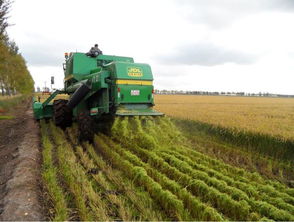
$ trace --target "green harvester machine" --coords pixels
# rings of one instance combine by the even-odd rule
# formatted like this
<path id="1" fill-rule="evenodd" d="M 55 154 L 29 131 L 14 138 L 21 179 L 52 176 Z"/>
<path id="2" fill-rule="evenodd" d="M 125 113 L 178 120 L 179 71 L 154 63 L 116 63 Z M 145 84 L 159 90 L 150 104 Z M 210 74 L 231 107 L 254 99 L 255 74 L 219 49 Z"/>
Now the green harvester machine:
<path id="1" fill-rule="evenodd" d="M 100 55 L 96 57 L 90 57 L 83 53 L 75 53 L 65 54 L 64 72 L 65 76 L 64 81 L 64 89 L 55 91 L 42 103 L 34 100 L 33 106 L 34 116 L 36 120 L 53 118 L 54 123 L 58 126 L 64 129 L 70 126 L 74 120 L 78 123 L 79 129 L 80 139 L 85 140 L 91 140 L 96 129 L 93 125 L 105 126 L 114 119 L 115 116 L 160 116 L 164 113 L 159 113 L 152 109 L 154 103 L 153 92 L 154 94 L 153 79 L 151 68 L 148 64 L 138 63 L 134 63 L 133 58 L 107 55 Z M 69 100 L 61 99 L 53 99 L 59 94 L 69 94 Z"/>

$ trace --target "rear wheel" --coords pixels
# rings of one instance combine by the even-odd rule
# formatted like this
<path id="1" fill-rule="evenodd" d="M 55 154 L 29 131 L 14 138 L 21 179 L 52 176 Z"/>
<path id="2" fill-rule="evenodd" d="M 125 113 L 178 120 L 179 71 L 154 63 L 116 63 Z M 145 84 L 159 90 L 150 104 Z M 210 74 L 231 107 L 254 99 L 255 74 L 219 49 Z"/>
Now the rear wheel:
<path id="1" fill-rule="evenodd" d="M 94 134 L 95 128 L 94 121 L 90 115 L 89 112 L 82 112 L 84 113 L 80 113 L 78 117 L 79 138 L 80 141 L 88 141 L 92 143 L 93 141 Z"/>
<path id="2" fill-rule="evenodd" d="M 68 101 L 66 100 L 61 99 L 57 100 L 54 100 L 53 105 L 53 109 L 54 113 L 53 118 L 55 125 L 60 127 L 64 129 L 72 125 L 72 112 L 66 105 Z"/>

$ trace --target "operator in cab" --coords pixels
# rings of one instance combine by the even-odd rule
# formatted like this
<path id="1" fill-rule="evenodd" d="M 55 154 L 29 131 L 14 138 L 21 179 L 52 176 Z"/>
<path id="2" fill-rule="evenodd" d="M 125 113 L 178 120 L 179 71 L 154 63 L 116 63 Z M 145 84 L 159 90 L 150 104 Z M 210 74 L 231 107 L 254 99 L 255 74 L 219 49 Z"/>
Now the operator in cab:
<path id="1" fill-rule="evenodd" d="M 88 56 L 93 57 L 97 57 L 98 55 L 102 55 L 103 54 L 101 50 L 98 48 L 98 44 L 95 44 L 94 47 L 92 47 L 88 53 L 85 54 Z"/>

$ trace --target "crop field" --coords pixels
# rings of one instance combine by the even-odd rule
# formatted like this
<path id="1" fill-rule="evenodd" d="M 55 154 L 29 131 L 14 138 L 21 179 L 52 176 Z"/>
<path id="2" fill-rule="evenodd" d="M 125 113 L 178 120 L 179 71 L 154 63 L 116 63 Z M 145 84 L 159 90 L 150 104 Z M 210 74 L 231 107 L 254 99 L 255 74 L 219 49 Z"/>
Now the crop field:
<path id="1" fill-rule="evenodd" d="M 95 136 L 93 144 L 78 142 L 78 126 L 74 125 L 64 131 L 57 127 L 51 122 L 40 121 L 43 151 L 42 177 L 44 182 L 46 198 L 50 209 L 47 219 L 56 220 L 151 220 L 155 221 L 170 220 L 278 220 L 289 221 L 294 220 L 294 189 L 274 180 L 266 179 L 256 172 L 251 172 L 225 163 L 199 151 L 197 147 L 193 146 L 168 117 L 157 118 L 151 117 L 124 117 L 115 119 L 109 134 L 103 134 L 99 133 Z"/>
<path id="2" fill-rule="evenodd" d="M 35 92 L 34 97 L 36 101 L 44 102 L 49 96 L 49 94 L 37 93 L 36 94 Z M 68 95 L 66 94 L 59 94 L 54 98 L 57 99 L 68 99 Z"/>
<path id="3" fill-rule="evenodd" d="M 198 150 L 210 156 L 221 160 L 229 164 L 243 168 L 252 172 L 258 172 L 267 178 L 276 179 L 293 187 L 294 183 L 294 143 L 293 134 L 294 130 L 293 125 L 294 117 L 294 99 L 276 98 L 238 97 L 212 96 L 168 95 L 156 95 L 156 109 L 163 112 L 172 117 L 177 126 L 186 137 L 196 146 Z"/>
<path id="4" fill-rule="evenodd" d="M 294 99 L 292 98 L 243 97 L 209 96 L 165 95 L 155 95 L 156 109 L 165 113 L 170 116 L 183 119 L 193 120 L 227 128 L 230 128 L 237 132 L 244 131 L 255 132 L 253 133 L 264 134 L 280 138 L 294 140 Z"/>

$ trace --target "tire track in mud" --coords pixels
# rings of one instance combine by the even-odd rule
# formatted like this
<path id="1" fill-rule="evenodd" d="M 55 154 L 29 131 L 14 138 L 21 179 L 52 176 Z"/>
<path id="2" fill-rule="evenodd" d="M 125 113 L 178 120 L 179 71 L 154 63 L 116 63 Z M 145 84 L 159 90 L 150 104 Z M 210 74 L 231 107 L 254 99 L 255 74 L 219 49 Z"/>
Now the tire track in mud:
<path id="1" fill-rule="evenodd" d="M 1 184 L 0 189 L 1 193 L 0 198 L 0 220 L 27 220 L 43 220 L 43 209 L 42 196 L 40 184 L 40 167 L 41 163 L 40 156 L 40 139 L 38 125 L 34 120 L 33 117 L 30 100 L 27 101 L 14 109 L 15 119 L 7 121 L 1 121 L 0 139 L 0 160 L 1 164 L 0 179 Z"/>

